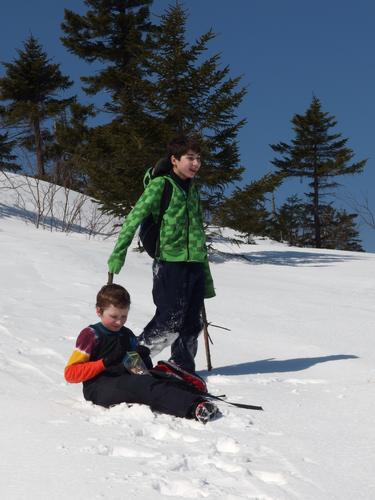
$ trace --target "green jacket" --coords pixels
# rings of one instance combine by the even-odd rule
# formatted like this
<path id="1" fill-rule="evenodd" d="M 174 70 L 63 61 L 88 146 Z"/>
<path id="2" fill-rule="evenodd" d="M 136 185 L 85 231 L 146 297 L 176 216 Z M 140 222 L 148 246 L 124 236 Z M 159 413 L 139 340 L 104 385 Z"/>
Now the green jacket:
<path id="1" fill-rule="evenodd" d="M 159 260 L 171 262 L 200 262 L 204 264 L 206 282 L 205 289 L 205 298 L 216 296 L 209 267 L 203 222 L 198 191 L 194 183 L 191 183 L 187 194 L 171 177 L 160 176 L 151 180 L 127 217 L 120 231 L 116 245 L 108 261 L 109 272 L 118 274 L 124 264 L 127 250 L 133 239 L 135 233 L 144 218 L 152 213 L 154 220 L 158 220 L 161 200 L 165 182 L 171 182 L 173 188 L 169 205 L 163 217 L 160 232 L 160 241 Z"/>

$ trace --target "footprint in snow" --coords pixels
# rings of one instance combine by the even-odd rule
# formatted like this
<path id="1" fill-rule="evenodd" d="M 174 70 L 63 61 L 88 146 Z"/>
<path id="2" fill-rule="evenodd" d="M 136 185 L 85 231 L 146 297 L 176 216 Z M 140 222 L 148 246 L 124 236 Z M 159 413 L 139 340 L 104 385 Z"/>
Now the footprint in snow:
<path id="1" fill-rule="evenodd" d="M 259 471 L 252 470 L 252 474 L 259 479 L 264 482 L 270 484 L 275 484 L 279 486 L 283 486 L 288 483 L 287 482 L 284 476 L 280 473 L 276 472 L 262 471 L 257 470 Z"/>
<path id="2" fill-rule="evenodd" d="M 194 498 L 208 497 L 208 491 L 206 494 L 207 484 L 202 481 L 190 481 L 183 479 L 179 480 L 161 480 L 153 482 L 153 488 L 159 492 L 162 495 L 173 497 Z"/>
<path id="3" fill-rule="evenodd" d="M 12 334 L 11 333 L 7 328 L 0 324 L 0 334 L 4 334 L 8 336 L 8 337 L 12 337 Z"/>
<path id="4" fill-rule="evenodd" d="M 327 382 L 326 380 L 318 379 L 286 379 L 282 382 L 293 385 L 306 385 L 313 384 L 311 385 L 318 384 L 326 384 Z"/>
<path id="5" fill-rule="evenodd" d="M 158 454 L 156 453 L 148 452 L 144 450 L 138 450 L 134 448 L 115 446 L 110 454 L 110 455 L 114 457 L 129 458 L 155 458 Z"/>
<path id="6" fill-rule="evenodd" d="M 220 437 L 216 443 L 216 448 L 218 452 L 223 453 L 228 453 L 235 454 L 239 452 L 240 451 L 240 447 L 237 441 L 236 442 L 233 438 L 227 437 Z"/>

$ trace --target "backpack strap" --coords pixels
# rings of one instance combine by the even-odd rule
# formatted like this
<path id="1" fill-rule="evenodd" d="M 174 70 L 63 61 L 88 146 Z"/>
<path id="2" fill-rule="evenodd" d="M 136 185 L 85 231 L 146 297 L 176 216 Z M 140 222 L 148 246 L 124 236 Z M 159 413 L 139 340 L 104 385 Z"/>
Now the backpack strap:
<path id="1" fill-rule="evenodd" d="M 160 231 L 163 217 L 169 205 L 171 199 L 173 188 L 172 183 L 167 176 L 164 176 L 165 182 L 161 198 L 159 214 L 157 224 L 157 230 L 158 238 L 157 236 L 156 246 L 155 257 L 158 257 L 160 252 Z"/>

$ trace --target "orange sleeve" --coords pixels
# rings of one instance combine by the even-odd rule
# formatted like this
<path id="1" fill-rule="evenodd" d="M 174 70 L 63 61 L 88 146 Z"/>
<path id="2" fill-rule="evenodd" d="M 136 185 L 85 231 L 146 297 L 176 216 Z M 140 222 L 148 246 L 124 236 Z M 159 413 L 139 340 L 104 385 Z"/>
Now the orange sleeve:
<path id="1" fill-rule="evenodd" d="M 75 348 L 69 359 L 64 371 L 65 380 L 70 383 L 79 383 L 91 379 L 105 370 L 102 359 L 95 361 L 90 361 L 90 357 L 96 345 L 96 339 L 94 330 L 89 326 L 81 331 L 77 339 Z"/>
<path id="2" fill-rule="evenodd" d="M 70 383 L 78 383 L 83 382 L 92 378 L 101 373 L 105 370 L 102 359 L 95 361 L 79 362 L 75 364 L 68 364 L 65 368 L 64 372 L 65 380 Z"/>

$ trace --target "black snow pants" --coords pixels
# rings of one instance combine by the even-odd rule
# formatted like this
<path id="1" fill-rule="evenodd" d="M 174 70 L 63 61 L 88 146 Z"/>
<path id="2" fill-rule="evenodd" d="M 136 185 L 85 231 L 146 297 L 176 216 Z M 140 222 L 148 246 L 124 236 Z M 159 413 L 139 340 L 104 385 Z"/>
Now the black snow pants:
<path id="1" fill-rule="evenodd" d="M 158 379 L 150 375 L 133 375 L 125 374 L 118 376 L 110 376 L 103 374 L 83 384 L 83 391 L 85 399 L 101 406 L 108 407 L 122 403 L 135 403 L 148 405 L 152 410 L 180 417 L 191 418 L 196 404 L 204 399 L 201 395 L 191 392 L 172 382 Z"/>
<path id="2" fill-rule="evenodd" d="M 156 306 L 156 312 L 151 321 L 147 324 L 138 340 L 150 348 L 153 357 L 171 344 L 171 355 L 170 360 L 175 362 L 182 368 L 190 372 L 195 372 L 195 364 L 194 359 L 197 352 L 198 336 L 203 327 L 201 314 L 204 301 L 205 282 L 204 267 L 202 263 L 184 262 L 168 262 L 155 260 L 153 266 L 153 299 Z"/>

